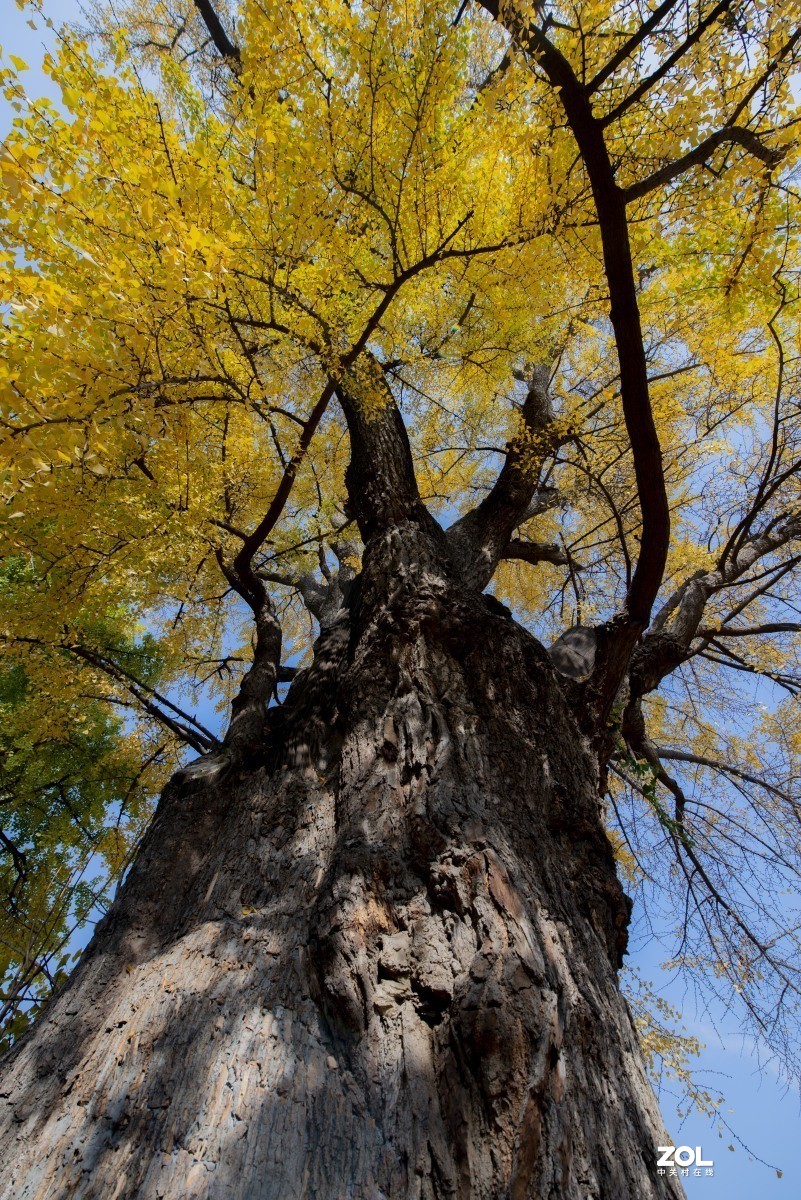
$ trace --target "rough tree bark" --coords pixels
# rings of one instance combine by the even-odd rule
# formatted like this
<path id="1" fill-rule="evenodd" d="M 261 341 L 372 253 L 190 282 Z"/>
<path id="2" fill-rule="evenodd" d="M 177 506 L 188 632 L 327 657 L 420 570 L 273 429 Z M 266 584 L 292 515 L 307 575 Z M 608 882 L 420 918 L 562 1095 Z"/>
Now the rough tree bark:
<path id="1" fill-rule="evenodd" d="M 616 973 L 625 947 L 629 910 L 603 828 L 598 796 L 598 764 L 547 652 L 469 579 L 463 531 L 454 547 L 419 500 L 402 422 L 391 400 L 370 416 L 339 386 L 354 451 L 347 484 L 365 544 L 362 572 L 321 615 L 313 663 L 295 678 L 285 705 L 269 710 L 266 734 L 250 756 L 212 756 L 170 782 L 130 876 L 67 988 L 3 1065 L 0 1152 L 5 1168 L 2 1196 L 19 1200 L 166 1198 L 365 1200 L 532 1198 L 635 1200 L 682 1195 L 677 1182 L 656 1175 L 656 1145 L 666 1139 Z M 248 690 L 271 675 L 259 664 Z"/>

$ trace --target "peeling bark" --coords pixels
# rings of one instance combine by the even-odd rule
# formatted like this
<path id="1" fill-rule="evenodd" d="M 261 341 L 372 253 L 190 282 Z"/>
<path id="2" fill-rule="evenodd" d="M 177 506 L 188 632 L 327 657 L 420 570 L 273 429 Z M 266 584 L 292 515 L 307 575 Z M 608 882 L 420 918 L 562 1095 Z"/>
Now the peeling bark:
<path id="1" fill-rule="evenodd" d="M 272 710 L 258 765 L 172 781 L 130 875 L 68 987 L 4 1063 L 0 1131 L 4 1197 L 25 1200 L 156 1198 L 417 1200 L 558 1197 L 567 1200 L 643 1200 L 682 1196 L 677 1182 L 656 1176 L 656 1145 L 666 1139 L 615 973 L 625 948 L 629 903 L 620 887 L 599 811 L 596 763 L 579 732 L 546 651 L 516 624 L 465 586 L 430 518 L 421 519 L 412 495 L 406 513 L 367 540 L 362 571 L 338 617 L 326 621 L 310 667 L 296 674 L 286 705 Z"/>

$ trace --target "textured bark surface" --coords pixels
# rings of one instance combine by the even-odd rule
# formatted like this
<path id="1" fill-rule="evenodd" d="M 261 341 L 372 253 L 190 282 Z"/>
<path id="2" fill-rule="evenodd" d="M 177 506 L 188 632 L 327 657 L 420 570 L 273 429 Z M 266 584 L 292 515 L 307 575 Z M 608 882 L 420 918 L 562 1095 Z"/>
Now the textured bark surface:
<path id="1" fill-rule="evenodd" d="M 595 768 L 546 652 L 503 612 L 458 580 L 437 533 L 425 521 L 403 520 L 371 538 L 349 608 L 324 625 L 312 666 L 295 678 L 288 702 L 275 713 L 262 764 L 226 774 L 195 772 L 168 785 L 138 861 L 71 983 L 3 1066 L 0 1158 L 6 1164 L 0 1195 L 17 1200 L 156 1198 L 376 1200 L 556 1197 L 574 1200 L 635 1200 L 682 1195 L 677 1182 L 656 1176 L 656 1147 L 665 1137 L 628 1012 L 615 983 L 629 915 L 600 818 Z"/>

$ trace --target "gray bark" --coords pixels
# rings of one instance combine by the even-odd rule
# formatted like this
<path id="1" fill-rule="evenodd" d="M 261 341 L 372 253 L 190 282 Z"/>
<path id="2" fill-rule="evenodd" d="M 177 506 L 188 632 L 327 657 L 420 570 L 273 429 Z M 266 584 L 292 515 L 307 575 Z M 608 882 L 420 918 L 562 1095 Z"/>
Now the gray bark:
<path id="1" fill-rule="evenodd" d="M 666 1139 L 617 977 L 629 914 L 599 813 L 596 762 L 578 730 L 548 655 L 532 637 L 463 583 L 439 531 L 427 517 L 403 517 L 367 540 L 363 569 L 337 619 L 327 621 L 310 667 L 294 679 L 286 705 L 272 711 L 261 754 L 228 772 L 195 770 L 170 782 L 131 874 L 69 985 L 3 1064 L 0 1117 L 1 1195 L 9 1200 L 208 1198 L 212 1200 L 411 1200 L 558 1197 L 562 1200 L 641 1200 L 682 1195 L 679 1183 L 656 1174 L 656 1146 Z"/>

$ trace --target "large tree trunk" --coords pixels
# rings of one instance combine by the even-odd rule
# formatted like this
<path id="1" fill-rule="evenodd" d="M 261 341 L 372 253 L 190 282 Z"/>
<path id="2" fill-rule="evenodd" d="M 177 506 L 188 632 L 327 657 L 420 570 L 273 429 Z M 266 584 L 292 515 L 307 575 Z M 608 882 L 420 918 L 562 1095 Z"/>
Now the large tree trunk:
<path id="1" fill-rule="evenodd" d="M 545 651 L 500 609 L 460 583 L 427 523 L 404 520 L 371 538 L 349 604 L 320 634 L 312 667 L 300 674 L 276 715 L 261 766 L 171 782 L 126 885 L 67 989 L 4 1064 L 0 1157 L 6 1166 L 2 1194 L 15 1200 L 142 1197 L 236 1200 L 558 1197 L 573 1200 L 635 1200 L 682 1195 L 677 1181 L 657 1176 L 655 1147 L 666 1138 L 616 977 L 629 914 L 600 817 L 595 765 Z"/>

